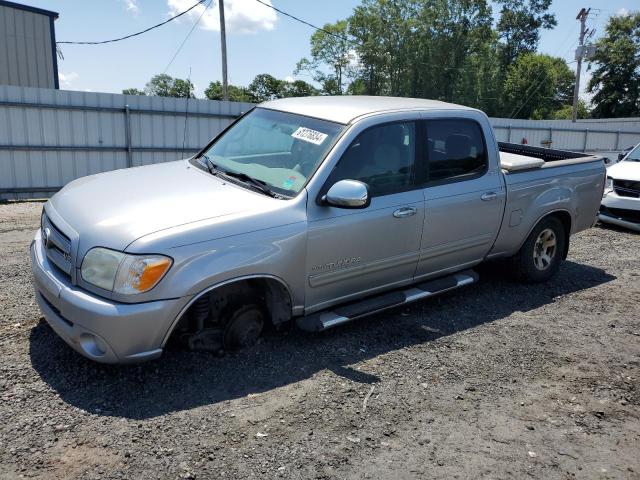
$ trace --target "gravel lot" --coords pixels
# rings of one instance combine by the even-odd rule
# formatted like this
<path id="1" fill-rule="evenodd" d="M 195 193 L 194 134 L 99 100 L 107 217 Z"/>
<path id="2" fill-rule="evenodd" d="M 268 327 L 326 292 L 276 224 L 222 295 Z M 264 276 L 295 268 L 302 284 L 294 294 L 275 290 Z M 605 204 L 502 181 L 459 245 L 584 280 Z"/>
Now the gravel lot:
<path id="1" fill-rule="evenodd" d="M 40 203 L 0 204 L 0 478 L 308 478 L 640 478 L 640 235 L 598 227 L 574 237 L 569 256 L 555 281 L 534 287 L 511 284 L 498 266 L 481 267 L 479 284 L 321 334 L 309 334 L 293 330 L 271 335 L 253 349 L 220 357 L 173 350 L 154 363 L 125 367 L 100 366 L 78 356 L 59 339 L 42 319 L 31 291 L 28 247 L 39 220 Z"/>

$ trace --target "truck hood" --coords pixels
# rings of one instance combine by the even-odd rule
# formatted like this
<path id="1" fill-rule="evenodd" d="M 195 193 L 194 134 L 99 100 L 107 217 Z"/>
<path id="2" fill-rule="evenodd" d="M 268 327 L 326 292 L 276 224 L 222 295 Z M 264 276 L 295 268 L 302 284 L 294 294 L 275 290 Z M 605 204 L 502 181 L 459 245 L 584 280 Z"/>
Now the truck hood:
<path id="1" fill-rule="evenodd" d="M 607 176 L 608 176 L 616 180 L 621 180 L 640 181 L 640 161 L 622 161 L 610 166 L 607 170 Z"/>
<path id="2" fill-rule="evenodd" d="M 77 257 L 81 258 L 88 249 L 98 245 L 122 251 L 136 239 L 161 230 L 204 220 L 222 217 L 258 208 L 264 203 L 270 203 L 276 200 L 220 179 L 196 168 L 187 161 L 179 161 L 121 170 L 89 176 L 71 182 L 53 197 L 45 208 L 54 222 L 58 219 L 62 226 L 73 231 L 67 233 L 78 240 Z"/>

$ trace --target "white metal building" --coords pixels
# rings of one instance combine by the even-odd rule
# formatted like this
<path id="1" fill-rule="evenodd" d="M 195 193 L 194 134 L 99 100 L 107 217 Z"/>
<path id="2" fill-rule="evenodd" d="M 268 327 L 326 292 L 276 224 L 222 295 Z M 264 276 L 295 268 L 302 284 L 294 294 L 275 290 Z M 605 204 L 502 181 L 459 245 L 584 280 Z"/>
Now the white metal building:
<path id="1" fill-rule="evenodd" d="M 55 89 L 59 88 L 54 20 L 58 18 L 58 13 L 4 0 L 0 0 L 0 85 L 6 85 Z"/>

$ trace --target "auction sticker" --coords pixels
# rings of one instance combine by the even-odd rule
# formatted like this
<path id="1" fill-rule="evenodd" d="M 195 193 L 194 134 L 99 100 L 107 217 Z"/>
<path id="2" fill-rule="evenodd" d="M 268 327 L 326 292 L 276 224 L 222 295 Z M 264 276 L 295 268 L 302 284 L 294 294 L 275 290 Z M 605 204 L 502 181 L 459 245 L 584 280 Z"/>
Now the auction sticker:
<path id="1" fill-rule="evenodd" d="M 299 127 L 291 136 L 294 138 L 298 139 L 318 145 L 322 144 L 328 135 L 305 127 Z"/>

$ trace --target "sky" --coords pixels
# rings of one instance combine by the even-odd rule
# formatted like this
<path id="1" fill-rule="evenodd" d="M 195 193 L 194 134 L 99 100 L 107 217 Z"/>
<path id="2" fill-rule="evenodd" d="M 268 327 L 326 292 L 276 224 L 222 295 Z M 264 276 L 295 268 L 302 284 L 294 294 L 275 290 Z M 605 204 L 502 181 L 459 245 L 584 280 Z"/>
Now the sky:
<path id="1" fill-rule="evenodd" d="M 163 73 L 182 78 L 190 77 L 196 88 L 196 97 L 202 97 L 210 81 L 221 79 L 220 41 L 217 0 L 213 0 L 209 10 L 199 7 L 175 21 L 138 37 L 107 45 L 60 45 L 64 59 L 59 60 L 60 89 L 119 93 L 125 88 L 136 87 L 142 89 L 153 75 Z M 309 41 L 313 29 L 280 14 L 254 0 L 225 0 L 229 81 L 234 84 L 247 85 L 258 73 L 269 73 L 279 78 L 297 78 L 310 81 L 308 75 L 293 76 L 296 62 L 309 54 Z M 26 4 L 58 12 L 59 17 L 55 24 L 57 41 L 99 41 L 127 35 L 161 22 L 193 5 L 197 0 L 22 0 Z M 581 0 L 554 0 L 551 9 L 556 15 L 559 24 L 554 30 L 542 32 L 539 51 L 573 61 L 575 48 L 578 42 L 579 24 L 575 17 L 582 6 L 593 8 L 587 26 L 596 30 L 594 39 L 603 34 L 607 17 L 637 8 L 636 0 L 591 0 L 588 4 Z M 321 25 L 348 17 L 361 0 L 262 0 L 315 25 Z M 179 52 L 177 51 L 197 21 L 197 25 Z M 583 86 L 590 76 L 583 66 Z"/>

